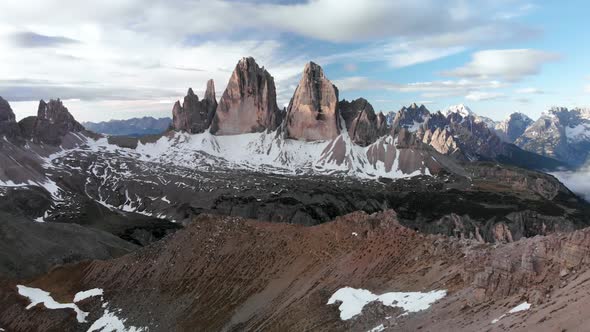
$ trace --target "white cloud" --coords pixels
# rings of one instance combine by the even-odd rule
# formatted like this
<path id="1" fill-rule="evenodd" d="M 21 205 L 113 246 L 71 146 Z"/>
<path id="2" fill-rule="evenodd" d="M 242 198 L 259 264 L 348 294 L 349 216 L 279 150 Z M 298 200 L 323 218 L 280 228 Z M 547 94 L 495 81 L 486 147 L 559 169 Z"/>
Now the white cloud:
<path id="1" fill-rule="evenodd" d="M 450 47 L 452 48 L 436 49 L 428 48 L 412 50 L 399 53 L 391 55 L 390 63 L 395 67 L 404 67 L 435 60 L 464 51 L 466 49 L 463 47 Z"/>
<path id="2" fill-rule="evenodd" d="M 525 77 L 538 74 L 545 63 L 559 59 L 559 55 L 548 52 L 530 49 L 509 49 L 505 50 L 488 50 L 476 52 L 472 56 L 472 60 L 464 66 L 459 68 L 444 72 L 445 75 L 458 77 L 484 79 L 497 78 L 503 79 L 509 81 L 518 81 Z"/>
<path id="3" fill-rule="evenodd" d="M 480 90 L 499 89 L 507 85 L 499 81 L 492 80 L 488 81 L 478 80 L 470 80 L 466 79 L 456 80 L 434 81 L 407 83 L 399 83 L 376 80 L 372 80 L 367 77 L 361 77 L 357 76 L 335 80 L 334 83 L 341 91 L 360 90 L 381 90 L 408 93 L 420 93 L 422 98 L 438 98 L 456 96 L 468 96 L 470 100 L 484 100 L 491 97 L 501 97 L 497 94 L 477 92 L 471 92 Z"/>
<path id="4" fill-rule="evenodd" d="M 312 0 L 296 4 L 287 4 L 275 2 L 214 0 L 193 2 L 182 0 L 104 0 L 90 4 L 75 0 L 21 0 L 0 2 L 0 94 L 13 100 L 32 100 L 55 98 L 82 99 L 74 105 L 90 112 L 92 108 L 104 118 L 117 117 L 116 112 L 131 112 L 141 108 L 170 112 L 166 104 L 148 104 L 152 100 L 173 100 L 184 94 L 190 85 L 201 96 L 207 79 L 214 78 L 218 92 L 223 90 L 236 63 L 242 56 L 254 56 L 260 65 L 264 65 L 275 78 L 279 104 L 289 102 L 305 62 L 311 59 L 323 65 L 370 62 L 402 67 L 431 61 L 493 42 L 527 38 L 533 34 L 529 29 L 496 21 L 488 14 L 502 11 L 521 0 L 511 0 L 509 4 L 491 0 L 484 0 L 472 3 L 461 0 L 368 0 L 364 1 Z M 444 94 L 465 95 L 468 91 L 493 88 L 486 82 L 466 84 L 475 86 L 467 88 L 460 80 L 448 83 L 438 82 L 397 87 L 403 91 L 420 91 L 427 97 Z M 308 38 L 291 40 L 282 38 L 291 34 Z M 331 47 L 339 42 L 346 42 L 346 47 Z"/>
<path id="5" fill-rule="evenodd" d="M 563 183 L 571 190 L 576 193 L 582 195 L 586 200 L 590 201 L 590 181 L 587 180 L 590 179 L 590 166 L 586 166 L 579 169 L 575 171 L 566 171 L 551 173 L 556 177 Z"/>
<path id="6" fill-rule="evenodd" d="M 541 90 L 537 88 L 530 87 L 526 88 L 517 89 L 515 92 L 515 93 L 520 94 L 542 94 L 546 93 L 542 90 Z"/>
<path id="7" fill-rule="evenodd" d="M 475 91 L 469 92 L 465 97 L 466 100 L 473 101 L 482 101 L 498 99 L 504 97 L 505 95 L 501 93 Z"/>
<path id="8" fill-rule="evenodd" d="M 586 85 L 584 89 L 586 93 L 590 93 L 590 84 Z"/>

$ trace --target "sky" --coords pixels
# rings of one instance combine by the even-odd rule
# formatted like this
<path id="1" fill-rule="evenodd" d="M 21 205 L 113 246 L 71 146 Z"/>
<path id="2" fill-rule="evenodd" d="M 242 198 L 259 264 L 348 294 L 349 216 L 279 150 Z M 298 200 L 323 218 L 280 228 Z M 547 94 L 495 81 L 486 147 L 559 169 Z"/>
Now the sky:
<path id="1" fill-rule="evenodd" d="M 304 1 L 256 0 L 100 0 L 20 0 L 0 2 L 0 95 L 9 101 L 18 118 L 36 114 L 39 99 L 61 98 L 78 121 L 98 121 L 145 116 L 170 116 L 173 103 L 184 96 L 189 86 L 202 97 L 208 78 L 214 78 L 218 98 L 222 93 L 239 58 L 252 56 L 274 76 L 277 87 L 278 102 L 281 107 L 289 103 L 306 62 L 313 61 L 321 65 L 326 75 L 339 89 L 341 99 L 367 98 L 378 112 L 394 111 L 413 102 L 425 104 L 432 112 L 463 102 L 478 114 L 501 120 L 516 110 L 535 118 L 552 106 L 583 107 L 590 105 L 590 38 L 586 25 L 589 1 L 453 0 L 310 0 Z"/>

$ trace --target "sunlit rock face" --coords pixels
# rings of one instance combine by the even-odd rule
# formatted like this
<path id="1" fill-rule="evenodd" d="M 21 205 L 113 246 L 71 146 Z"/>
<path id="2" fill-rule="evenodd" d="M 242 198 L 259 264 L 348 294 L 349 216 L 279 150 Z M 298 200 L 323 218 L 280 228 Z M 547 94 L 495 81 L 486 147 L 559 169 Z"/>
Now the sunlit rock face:
<path id="1" fill-rule="evenodd" d="M 274 79 L 264 68 L 259 67 L 253 58 L 249 57 L 239 61 L 220 100 L 211 127 L 211 132 L 217 135 L 231 135 L 258 132 L 277 129 L 281 121 L 281 113 L 276 102 L 276 91 Z"/>
<path id="2" fill-rule="evenodd" d="M 303 74 L 287 110 L 285 127 L 286 137 L 294 139 L 307 141 L 328 140 L 336 138 L 340 134 L 338 102 L 338 90 L 324 75 L 322 68 L 317 64 L 310 62 L 305 66 Z"/>

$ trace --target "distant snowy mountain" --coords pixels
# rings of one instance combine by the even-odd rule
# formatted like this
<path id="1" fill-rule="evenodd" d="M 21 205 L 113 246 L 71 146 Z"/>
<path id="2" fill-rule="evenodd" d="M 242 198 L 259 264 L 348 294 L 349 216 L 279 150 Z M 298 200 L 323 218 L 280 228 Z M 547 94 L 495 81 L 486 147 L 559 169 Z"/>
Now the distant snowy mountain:
<path id="1" fill-rule="evenodd" d="M 100 122 L 96 123 L 92 122 L 84 122 L 83 124 L 85 128 L 94 132 L 108 135 L 123 136 L 134 136 L 136 137 L 161 133 L 168 129 L 171 123 L 172 119 L 167 117 L 157 119 L 152 117 L 143 117 L 141 118 L 135 118 L 124 120 L 112 120 L 104 122 Z"/>
<path id="2" fill-rule="evenodd" d="M 442 113 L 447 117 L 452 114 L 457 114 L 461 115 L 465 120 L 470 116 L 474 118 L 474 122 L 479 123 L 481 122 L 486 124 L 487 127 L 493 130 L 496 126 L 496 122 L 491 119 L 487 117 L 481 116 L 475 113 L 467 106 L 463 104 L 458 104 L 460 105 L 451 106 Z"/>
<path id="3" fill-rule="evenodd" d="M 583 164 L 588 160 L 588 156 L 590 152 L 590 110 L 577 108 L 569 110 L 564 107 L 554 107 L 544 114 L 536 121 L 526 129 L 522 135 L 515 140 L 515 144 L 526 150 L 563 161 L 573 166 L 578 166 Z"/>
<path id="4" fill-rule="evenodd" d="M 496 124 L 495 128 L 496 132 L 504 141 L 512 143 L 519 137 L 523 134 L 528 127 L 533 124 L 534 121 L 526 115 L 522 113 L 515 112 L 511 114 L 504 120 Z"/>

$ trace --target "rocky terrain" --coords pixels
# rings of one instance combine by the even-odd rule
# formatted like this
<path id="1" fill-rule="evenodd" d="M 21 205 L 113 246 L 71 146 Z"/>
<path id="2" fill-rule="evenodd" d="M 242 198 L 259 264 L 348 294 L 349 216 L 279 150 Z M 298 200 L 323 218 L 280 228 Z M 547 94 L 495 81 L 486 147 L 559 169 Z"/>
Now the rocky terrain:
<path id="1" fill-rule="evenodd" d="M 513 143 L 525 132 L 528 127 L 532 125 L 534 121 L 526 115 L 522 113 L 514 112 L 510 116 L 504 120 L 496 124 L 495 124 L 494 128 L 497 134 L 504 140 L 508 142 Z"/>
<path id="2" fill-rule="evenodd" d="M 172 125 L 163 133 L 139 137 L 106 136 L 89 131 L 77 122 L 60 100 L 40 101 L 37 115 L 17 122 L 9 104 L 0 98 L 0 287 L 0 328 L 9 331 L 90 331 L 114 326 L 127 331 L 211 330 L 425 331 L 522 330 L 535 326 L 541 331 L 581 329 L 587 323 L 575 308 L 590 302 L 585 288 L 590 243 L 586 228 L 590 223 L 590 204 L 543 171 L 566 165 L 555 159 L 523 150 L 509 141 L 522 130 L 516 115 L 501 128 L 462 105 L 434 113 L 416 103 L 401 109 L 391 120 L 376 111 L 366 99 L 339 100 L 337 88 L 330 82 L 319 65 L 308 62 L 287 110 L 278 109 L 273 76 L 251 58 L 240 59 L 219 102 L 211 80 L 201 100 L 190 88 L 182 104 L 178 101 L 172 109 Z"/>
<path id="3" fill-rule="evenodd" d="M 562 107 L 560 108 L 553 108 L 543 115 L 525 130 L 524 133 L 515 140 L 515 144 L 531 152 L 561 160 L 573 166 L 582 166 L 588 159 L 588 154 L 590 150 L 590 110 L 584 109 L 574 109 L 570 110 Z"/>
<path id="4" fill-rule="evenodd" d="M 201 133 L 209 128 L 214 117 L 218 105 L 215 95 L 215 88 L 213 80 L 209 80 L 207 83 L 207 87 L 204 98 L 200 102 L 197 95 L 193 92 L 192 88 L 189 88 L 187 94 L 181 107 L 179 100 L 174 104 L 172 112 L 173 117 L 172 126 L 175 130 L 184 131 L 191 133 Z"/>
<path id="5" fill-rule="evenodd" d="M 154 135 L 163 133 L 171 126 L 172 119 L 168 117 L 158 118 L 158 119 L 151 117 L 143 117 L 141 118 L 135 118 L 123 120 L 113 120 L 101 122 L 83 122 L 82 124 L 86 129 L 96 133 L 108 135 L 121 136 L 142 137 L 148 135 Z"/>
<path id="6" fill-rule="evenodd" d="M 552 331 L 556 330 L 582 331 L 588 323 L 587 316 L 575 313 L 590 302 L 588 288 L 590 237 L 585 230 L 527 239 L 501 246 L 483 244 L 477 241 L 422 234 L 399 225 L 394 211 L 371 215 L 355 213 L 318 226 L 306 227 L 276 223 L 266 223 L 231 217 L 199 216 L 186 228 L 158 243 L 113 260 L 87 262 L 61 267 L 26 283 L 26 287 L 41 289 L 62 303 L 76 302 L 76 308 L 88 314 L 85 322 L 77 322 L 75 311 L 69 308 L 49 309 L 40 304 L 26 310 L 30 300 L 18 292 L 15 281 L 2 281 L 0 295 L 0 325 L 11 331 L 25 331 L 42 326 L 48 330 L 75 331 L 87 329 L 109 314 L 136 331 L 203 330 L 235 331 L 242 330 L 263 330 L 368 331 L 373 329 L 391 331 L 422 330 L 429 331 L 524 330 Z M 366 302 L 345 298 L 328 305 L 333 295 L 342 290 L 355 290 L 387 296 L 398 294 L 438 294 L 437 300 L 426 302 L 424 310 L 411 310 L 417 303 Z M 90 289 L 99 290 L 101 295 L 76 301 L 73 296 Z"/>
<path id="7" fill-rule="evenodd" d="M 282 114 L 276 103 L 276 90 L 273 77 L 265 69 L 258 66 L 254 59 L 250 57 L 239 61 L 217 106 L 211 127 L 211 132 L 220 135 L 230 135 L 259 132 L 276 129 L 282 121 Z M 208 98 L 215 98 L 214 94 L 208 93 Z"/>
<path id="8" fill-rule="evenodd" d="M 287 110 L 286 118 L 284 124 L 284 129 L 286 133 L 286 137 L 305 141 L 328 140 L 336 138 L 340 133 L 340 114 L 338 106 L 338 90 L 325 76 L 321 67 L 311 61 L 305 67 L 302 76 Z"/>

